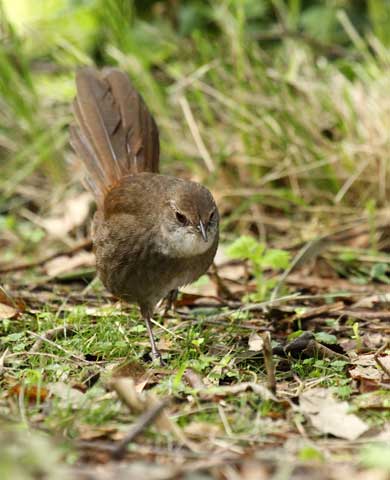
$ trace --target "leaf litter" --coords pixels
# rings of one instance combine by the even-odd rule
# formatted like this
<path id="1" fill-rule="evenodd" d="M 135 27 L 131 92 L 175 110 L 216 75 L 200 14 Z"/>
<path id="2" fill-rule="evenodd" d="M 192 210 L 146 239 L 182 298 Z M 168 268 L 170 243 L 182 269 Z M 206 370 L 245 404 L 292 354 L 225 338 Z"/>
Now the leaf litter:
<path id="1" fill-rule="evenodd" d="M 310 465 L 331 458 L 333 463 L 319 475 L 320 480 L 337 478 L 344 469 L 359 478 L 360 444 L 376 445 L 386 429 L 389 407 L 389 348 L 385 346 L 390 332 L 387 320 L 388 295 L 379 284 L 356 285 L 345 279 L 315 276 L 317 260 L 283 277 L 284 287 L 289 284 L 291 289 L 273 300 L 249 301 L 244 298 L 257 290 L 257 282 L 244 262 L 222 256 L 209 276 L 183 294 L 172 311 L 155 325 L 156 335 L 168 362 L 168 368 L 158 369 L 148 366 L 144 328 L 134 308 L 119 304 L 97 283 L 86 284 L 83 276 L 73 275 L 77 268 L 93 265 L 92 253 L 81 250 L 69 253 L 65 249 L 63 254 L 34 266 L 35 276 L 28 286 L 18 272 L 7 277 L 4 285 L 8 294 L 0 298 L 0 304 L 11 309 L 2 317 L 0 414 L 26 420 L 34 431 L 48 424 L 48 433 L 59 435 L 78 456 L 78 462 L 70 470 L 74 478 L 110 478 L 114 475 L 137 475 L 141 478 L 190 478 L 197 474 L 210 478 L 274 478 L 286 469 L 309 479 L 317 467 Z M 271 367 L 264 346 L 264 332 L 271 335 Z M 382 470 L 370 471 L 373 480 L 383 480 Z M 66 283 L 60 280 L 61 273 L 71 273 Z M 52 446 L 64 458 L 60 444 Z M 348 462 L 337 460 L 341 452 Z M 119 449 L 122 462 L 115 461 Z M 269 388 L 273 376 L 275 391 Z M 272 269 L 263 278 L 274 275 Z"/>
<path id="2" fill-rule="evenodd" d="M 345 401 L 341 402 L 335 400 L 332 394 L 328 389 L 317 388 L 312 390 L 307 390 L 300 395 L 299 400 L 300 411 L 309 418 L 314 427 L 320 432 L 324 434 L 330 434 L 336 437 L 348 440 L 355 440 L 368 430 L 369 426 L 354 414 L 349 412 L 350 408 L 349 404 Z"/>

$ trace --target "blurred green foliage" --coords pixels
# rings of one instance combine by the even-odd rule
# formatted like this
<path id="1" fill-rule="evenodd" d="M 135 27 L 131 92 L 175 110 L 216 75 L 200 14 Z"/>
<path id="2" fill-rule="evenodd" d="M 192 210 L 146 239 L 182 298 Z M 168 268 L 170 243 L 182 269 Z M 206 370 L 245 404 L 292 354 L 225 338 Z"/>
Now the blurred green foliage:
<path id="1" fill-rule="evenodd" d="M 251 236 L 243 235 L 236 240 L 228 247 L 226 252 L 229 257 L 233 259 L 248 260 L 250 263 L 250 270 L 253 274 L 256 280 L 257 288 L 257 292 L 249 295 L 247 299 L 253 301 L 264 301 L 271 289 L 274 288 L 277 279 L 273 278 L 269 279 L 265 278 L 264 273 L 266 269 L 279 270 L 287 269 L 289 265 L 290 257 L 289 253 L 283 250 L 277 249 L 267 249 L 265 244 L 258 242 Z"/>
<path id="2" fill-rule="evenodd" d="M 74 93 L 74 70 L 82 64 L 117 65 L 127 71 L 157 118 L 161 132 L 163 169 L 181 174 L 187 169 L 224 195 L 225 211 L 232 215 L 224 218 L 224 229 L 248 211 L 254 203 L 289 212 L 315 204 L 342 204 L 362 208 L 372 197 L 380 208 L 386 201 L 388 191 L 389 109 L 387 98 L 389 89 L 390 2 L 339 0 L 317 1 L 291 0 L 187 0 L 151 1 L 109 0 L 43 0 L 37 3 L 26 0 L 3 0 L 0 12 L 0 157 L 2 177 L 0 184 L 0 207 L 7 212 L 20 204 L 20 185 L 29 185 L 43 190 L 52 188 L 53 182 L 64 183 L 64 163 L 71 155 L 68 145 L 67 127 L 71 119 L 71 103 Z M 194 127 L 205 145 L 202 150 L 193 138 Z"/>

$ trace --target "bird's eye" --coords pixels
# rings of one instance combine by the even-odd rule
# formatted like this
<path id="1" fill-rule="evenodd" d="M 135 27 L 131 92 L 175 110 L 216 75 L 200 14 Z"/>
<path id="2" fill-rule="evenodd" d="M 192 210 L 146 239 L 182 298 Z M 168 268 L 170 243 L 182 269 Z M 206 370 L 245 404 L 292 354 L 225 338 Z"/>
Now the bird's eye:
<path id="1" fill-rule="evenodd" d="M 188 224 L 188 220 L 187 219 L 184 215 L 177 211 L 176 214 L 176 218 L 181 225 L 186 226 Z"/>
<path id="2" fill-rule="evenodd" d="M 216 219 L 216 210 L 214 210 L 210 215 L 208 223 L 213 223 Z"/>

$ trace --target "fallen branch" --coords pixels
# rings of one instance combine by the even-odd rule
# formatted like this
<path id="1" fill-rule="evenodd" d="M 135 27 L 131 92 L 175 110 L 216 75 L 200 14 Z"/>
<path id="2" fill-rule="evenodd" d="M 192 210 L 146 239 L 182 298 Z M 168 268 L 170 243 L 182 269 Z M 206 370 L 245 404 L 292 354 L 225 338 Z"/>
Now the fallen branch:
<path id="1" fill-rule="evenodd" d="M 274 394 L 276 394 L 276 388 L 275 369 L 273 359 L 273 355 L 271 343 L 271 337 L 269 332 L 265 332 L 263 336 L 263 351 L 265 367 L 267 375 L 267 385 L 270 391 Z"/>
<path id="2" fill-rule="evenodd" d="M 250 303 L 235 309 L 231 309 L 205 318 L 204 322 L 210 323 L 229 318 L 232 314 L 236 315 L 243 312 L 261 311 L 266 312 L 270 307 L 274 307 L 283 304 L 289 303 L 293 301 L 299 301 L 330 298 L 338 298 L 349 297 L 356 294 L 347 291 L 346 292 L 342 292 L 322 294 L 313 294 L 303 295 L 299 293 L 288 295 L 258 303 Z M 334 303 L 331 307 L 337 310 L 341 305 Z M 320 307 L 325 313 L 329 310 L 328 306 Z M 314 313 L 318 314 L 318 311 Z"/>
<path id="3" fill-rule="evenodd" d="M 47 343 L 52 346 L 64 353 L 70 358 L 86 364 L 94 364 L 97 362 L 92 362 L 72 353 L 67 350 L 61 346 L 56 344 L 55 342 L 47 338 L 46 337 L 27 330 L 28 334 L 35 337 L 43 342 Z"/>
<path id="4" fill-rule="evenodd" d="M 133 379 L 125 377 L 119 377 L 110 382 L 110 387 L 116 392 L 118 396 L 131 412 L 139 414 L 143 416 L 146 412 L 154 411 L 154 408 L 162 402 L 154 395 L 150 392 L 138 392 L 133 380 Z M 155 417 L 158 428 L 163 431 L 170 431 L 182 445 L 184 445 L 191 450 L 196 450 L 196 446 L 191 443 L 185 436 L 181 429 L 177 425 L 168 415 L 163 409 L 159 412 L 162 414 Z M 164 401 L 169 403 L 169 399 Z"/>
<path id="5" fill-rule="evenodd" d="M 34 353 L 38 351 L 45 340 L 51 340 L 65 337 L 66 336 L 71 336 L 75 334 L 75 331 L 70 328 L 70 327 L 66 325 L 61 325 L 63 326 L 56 327 L 52 329 L 48 330 L 39 337 L 35 342 L 30 350 L 30 353 Z"/>
<path id="6" fill-rule="evenodd" d="M 128 445 L 132 442 L 150 425 L 157 419 L 162 412 L 165 407 L 169 404 L 170 399 L 165 399 L 160 401 L 153 406 L 142 415 L 141 416 L 138 421 L 133 427 L 114 449 L 112 452 L 112 457 L 118 460 L 122 459 L 126 452 Z"/>

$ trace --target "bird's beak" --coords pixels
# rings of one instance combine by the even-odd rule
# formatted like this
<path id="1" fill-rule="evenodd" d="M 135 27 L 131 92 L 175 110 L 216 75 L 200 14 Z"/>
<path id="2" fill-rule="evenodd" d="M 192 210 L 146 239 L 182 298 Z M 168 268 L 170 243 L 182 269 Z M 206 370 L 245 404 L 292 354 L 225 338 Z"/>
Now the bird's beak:
<path id="1" fill-rule="evenodd" d="M 204 225 L 202 221 L 200 219 L 198 227 L 204 241 L 206 242 L 208 241 L 207 232 Z"/>

